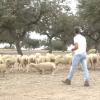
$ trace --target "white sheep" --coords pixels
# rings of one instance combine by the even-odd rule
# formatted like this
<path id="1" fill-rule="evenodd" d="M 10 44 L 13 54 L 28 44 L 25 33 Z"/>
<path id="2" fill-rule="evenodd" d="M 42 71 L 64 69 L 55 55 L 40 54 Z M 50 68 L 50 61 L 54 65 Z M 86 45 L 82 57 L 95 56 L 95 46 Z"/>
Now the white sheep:
<path id="1" fill-rule="evenodd" d="M 16 57 L 12 55 L 2 55 L 0 58 L 0 64 L 5 63 L 8 69 L 9 68 L 13 68 L 16 61 Z"/>
<path id="2" fill-rule="evenodd" d="M 49 62 L 55 62 L 55 55 L 50 53 L 47 53 L 45 57 L 47 59 L 44 61 Z"/>
<path id="3" fill-rule="evenodd" d="M 61 56 L 63 57 L 59 57 L 59 56 L 55 58 L 55 63 L 58 67 L 59 64 L 65 65 L 66 64 L 66 60 L 65 57 Z"/>
<path id="4" fill-rule="evenodd" d="M 50 54 L 49 56 L 50 60 L 50 62 L 55 62 L 55 55 L 54 54 Z"/>
<path id="5" fill-rule="evenodd" d="M 16 62 L 16 57 L 11 56 L 10 58 L 5 59 L 5 62 L 8 67 L 12 68 Z"/>
<path id="6" fill-rule="evenodd" d="M 5 62 L 5 63 L 7 67 L 8 69 L 9 67 L 9 71 L 12 72 L 14 71 L 14 69 L 16 61 L 16 57 L 11 56 L 11 57 L 6 59 Z"/>
<path id="7" fill-rule="evenodd" d="M 55 59 L 55 64 L 58 65 L 60 64 L 65 65 L 69 64 L 70 66 L 72 59 L 72 54 L 67 54 L 63 56 L 57 56 Z"/>
<path id="8" fill-rule="evenodd" d="M 35 57 L 34 60 L 35 58 L 35 63 L 38 64 L 39 62 L 39 57 L 42 55 L 39 53 L 37 53 L 33 56 Z"/>
<path id="9" fill-rule="evenodd" d="M 7 72 L 7 67 L 5 63 L 4 64 L 0 64 L 0 72 L 3 76 L 4 78 L 5 74 L 6 70 Z"/>
<path id="10" fill-rule="evenodd" d="M 0 60 L 0 64 L 4 63 L 4 61 L 1 57 Z"/>
<path id="11" fill-rule="evenodd" d="M 88 54 L 91 54 L 92 52 L 92 54 L 97 52 L 97 50 L 95 49 L 90 49 L 89 51 L 88 49 Z"/>
<path id="12" fill-rule="evenodd" d="M 45 61 L 42 55 L 41 56 L 35 57 L 35 63 L 38 64 Z"/>
<path id="13" fill-rule="evenodd" d="M 35 63 L 35 56 L 33 55 L 29 55 L 28 58 L 28 64 L 33 63 Z"/>
<path id="14" fill-rule="evenodd" d="M 26 55 L 21 56 L 21 57 L 20 61 L 21 59 L 20 64 L 20 69 L 19 70 L 25 71 L 26 69 L 26 67 L 28 63 L 28 56 Z"/>
<path id="15" fill-rule="evenodd" d="M 30 63 L 27 68 L 27 72 L 29 72 L 30 68 L 34 68 L 41 74 L 45 74 L 47 71 L 53 74 L 53 73 L 56 68 L 55 64 L 51 62 L 43 62 L 45 63 L 33 64 L 35 63 Z"/>
<path id="16" fill-rule="evenodd" d="M 71 65 L 72 61 L 72 57 L 73 57 L 72 53 L 69 53 L 65 55 L 66 61 L 67 64 Z"/>
<path id="17" fill-rule="evenodd" d="M 93 68 L 95 70 L 96 65 L 98 60 L 98 58 L 97 54 L 91 54 L 87 55 L 87 62 L 89 66 L 90 64 L 90 68 Z"/>
<path id="18" fill-rule="evenodd" d="M 45 62 L 55 62 L 55 55 L 50 53 L 47 53 L 45 56 Z"/>

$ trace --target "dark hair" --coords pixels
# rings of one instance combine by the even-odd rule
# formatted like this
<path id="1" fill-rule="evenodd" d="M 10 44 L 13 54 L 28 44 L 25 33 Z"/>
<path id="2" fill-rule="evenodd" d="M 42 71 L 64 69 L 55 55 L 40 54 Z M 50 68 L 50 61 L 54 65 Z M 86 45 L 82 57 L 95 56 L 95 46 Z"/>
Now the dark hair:
<path id="1" fill-rule="evenodd" d="M 76 34 L 80 33 L 80 28 L 79 27 L 75 27 L 74 30 L 74 31 Z"/>

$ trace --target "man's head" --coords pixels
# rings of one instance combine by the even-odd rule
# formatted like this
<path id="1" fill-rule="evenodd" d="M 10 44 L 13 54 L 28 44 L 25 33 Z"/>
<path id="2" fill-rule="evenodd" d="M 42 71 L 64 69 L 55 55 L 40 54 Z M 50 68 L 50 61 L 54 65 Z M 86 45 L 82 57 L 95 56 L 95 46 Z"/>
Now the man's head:
<path id="1" fill-rule="evenodd" d="M 78 26 L 74 28 L 74 32 L 75 34 L 79 34 L 80 32 L 80 26 L 79 28 Z"/>

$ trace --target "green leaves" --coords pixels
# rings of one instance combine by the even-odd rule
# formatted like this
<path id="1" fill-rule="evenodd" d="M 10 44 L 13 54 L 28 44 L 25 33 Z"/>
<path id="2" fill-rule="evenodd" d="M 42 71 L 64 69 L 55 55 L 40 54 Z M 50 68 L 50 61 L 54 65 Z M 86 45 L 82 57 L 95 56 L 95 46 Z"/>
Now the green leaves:
<path id="1" fill-rule="evenodd" d="M 95 23 L 99 21 L 100 23 L 100 0 L 79 0 L 79 12 L 82 17 L 92 22 L 93 23 Z"/>
<path id="2" fill-rule="evenodd" d="M 83 25 L 85 26 L 85 30 L 89 30 L 87 32 L 87 36 L 89 36 L 94 42 L 95 40 L 95 44 L 99 44 L 100 40 L 100 0 L 78 0 L 79 2 L 79 6 L 78 4 L 79 9 L 78 14 L 79 12 L 80 17 L 83 18 L 84 22 L 87 22 Z M 96 45 L 95 47 L 97 47 Z"/>

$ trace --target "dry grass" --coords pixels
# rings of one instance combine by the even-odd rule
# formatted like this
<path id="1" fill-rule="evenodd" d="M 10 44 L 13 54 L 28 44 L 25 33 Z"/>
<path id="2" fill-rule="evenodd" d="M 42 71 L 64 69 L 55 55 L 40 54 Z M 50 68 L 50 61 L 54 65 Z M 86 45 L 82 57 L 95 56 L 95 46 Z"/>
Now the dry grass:
<path id="1" fill-rule="evenodd" d="M 22 50 L 23 54 L 28 55 L 34 54 L 37 53 L 41 53 L 43 55 L 49 52 L 47 51 L 49 50 Z M 17 51 L 14 49 L 0 49 L 0 54 L 12 54 L 10 55 L 14 54 L 17 54 Z M 63 55 L 67 52 L 57 51 L 53 51 L 53 54 L 57 55 L 58 54 L 62 54 Z"/>

